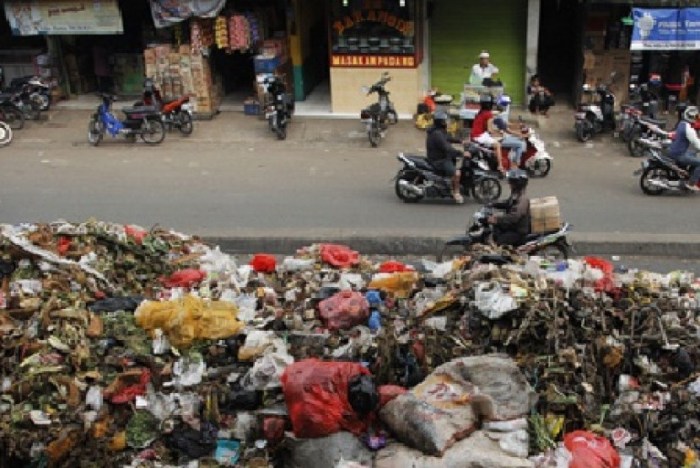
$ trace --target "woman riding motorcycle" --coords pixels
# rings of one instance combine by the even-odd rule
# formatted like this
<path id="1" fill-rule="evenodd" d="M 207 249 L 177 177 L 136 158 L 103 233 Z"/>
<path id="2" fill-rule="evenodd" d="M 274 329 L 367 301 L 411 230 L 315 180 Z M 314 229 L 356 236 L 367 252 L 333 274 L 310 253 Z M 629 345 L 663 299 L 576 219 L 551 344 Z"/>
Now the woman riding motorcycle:
<path id="1" fill-rule="evenodd" d="M 526 194 L 526 188 L 528 184 L 528 176 L 525 171 L 518 169 L 510 169 L 506 175 L 511 191 L 509 198 L 502 202 L 498 202 L 492 205 L 495 208 L 505 210 L 503 214 L 491 216 L 488 220 L 489 224 L 493 225 L 493 240 L 498 245 L 504 245 L 517 246 L 523 244 L 530 230 L 530 216 L 529 211 L 530 201 Z"/>

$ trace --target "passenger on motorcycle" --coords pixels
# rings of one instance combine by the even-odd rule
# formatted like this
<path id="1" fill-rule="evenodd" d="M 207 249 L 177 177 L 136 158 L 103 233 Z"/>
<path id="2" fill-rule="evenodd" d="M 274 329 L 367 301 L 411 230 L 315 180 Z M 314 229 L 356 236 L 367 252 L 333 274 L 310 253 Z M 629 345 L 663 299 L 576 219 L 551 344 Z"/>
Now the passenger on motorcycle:
<path id="1" fill-rule="evenodd" d="M 475 142 L 494 150 L 495 158 L 500 172 L 505 172 L 500 156 L 501 152 L 501 146 L 498 140 L 492 137 L 488 128 L 493 126 L 493 120 L 494 116 L 492 111 L 493 107 L 493 97 L 490 95 L 482 95 L 480 99 L 480 110 L 477 114 L 472 124 L 471 135 L 471 139 Z"/>
<path id="2" fill-rule="evenodd" d="M 694 127 L 700 122 L 700 112 L 696 106 L 689 106 L 683 114 L 683 119 L 676 128 L 675 133 L 675 137 L 668 151 L 668 156 L 674 160 L 681 166 L 690 166 L 691 174 L 685 188 L 695 192 L 700 191 L 697 184 L 700 179 L 700 158 L 698 158 L 697 153 L 700 149 L 700 141 Z"/>
<path id="3" fill-rule="evenodd" d="M 526 151 L 526 145 L 525 140 L 526 136 L 521 130 L 519 125 L 515 124 L 509 124 L 503 114 L 493 118 L 493 129 L 490 129 L 492 133 L 497 139 L 501 136 L 500 143 L 501 147 L 510 150 L 510 159 L 512 167 L 519 167 L 522 158 L 522 154 Z M 510 104 L 511 100 L 509 96 L 503 95 L 497 100 L 497 107 L 499 111 L 504 112 Z"/>
<path id="4" fill-rule="evenodd" d="M 489 224 L 493 225 L 493 241 L 498 245 L 504 245 L 517 246 L 523 244 L 530 230 L 530 218 L 529 209 L 530 201 L 526 194 L 526 188 L 528 184 L 528 176 L 525 171 L 518 169 L 510 169 L 506 175 L 511 191 L 511 193 L 508 199 L 502 202 L 498 202 L 492 205 L 495 208 L 505 210 L 504 214 L 491 216 L 488 220 Z"/>
<path id="5" fill-rule="evenodd" d="M 457 159 L 463 156 L 469 157 L 469 154 L 456 149 L 451 144 L 462 143 L 462 141 L 447 134 L 447 123 L 448 117 L 445 111 L 437 111 L 433 117 L 433 127 L 427 130 L 426 146 L 427 158 L 433 167 L 443 175 L 451 178 L 453 199 L 458 203 L 463 203 L 463 198 L 460 192 L 460 178 L 461 174 L 456 165 Z"/>

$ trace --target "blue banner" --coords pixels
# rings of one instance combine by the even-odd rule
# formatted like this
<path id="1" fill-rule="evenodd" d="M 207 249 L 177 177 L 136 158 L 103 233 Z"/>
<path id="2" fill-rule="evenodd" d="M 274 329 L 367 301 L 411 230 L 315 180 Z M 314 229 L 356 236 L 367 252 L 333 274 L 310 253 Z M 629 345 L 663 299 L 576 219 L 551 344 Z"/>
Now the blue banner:
<path id="1" fill-rule="evenodd" d="M 700 50 L 700 8 L 664 9 L 651 9 L 633 8 L 634 25 L 630 50 Z"/>

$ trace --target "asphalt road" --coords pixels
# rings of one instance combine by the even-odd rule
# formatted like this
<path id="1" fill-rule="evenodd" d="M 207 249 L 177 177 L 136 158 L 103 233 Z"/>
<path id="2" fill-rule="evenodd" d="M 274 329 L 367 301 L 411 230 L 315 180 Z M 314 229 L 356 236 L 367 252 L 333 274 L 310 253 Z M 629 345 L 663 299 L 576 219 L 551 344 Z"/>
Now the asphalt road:
<path id="1" fill-rule="evenodd" d="M 95 149 L 85 142 L 89 111 L 52 110 L 44 122 L 32 122 L 17 133 L 11 146 L 0 149 L 0 222 L 11 223 L 65 219 L 77 222 L 91 217 L 146 226 L 158 224 L 188 233 L 210 236 L 447 236 L 463 231 L 477 205 L 469 199 L 462 207 L 448 202 L 427 202 L 416 205 L 402 204 L 395 195 L 391 179 L 399 166 L 395 156 L 398 151 L 414 152 L 423 150 L 424 134 L 406 121 L 391 129 L 379 148 L 371 149 L 358 121 L 331 119 L 294 119 L 286 142 L 277 141 L 260 119 L 224 112 L 210 121 L 197 122 L 193 136 L 184 138 L 172 132 L 159 147 L 110 139 Z M 555 160 L 549 177 L 530 181 L 530 196 L 558 195 L 565 220 L 573 224 L 576 236 L 606 239 L 649 241 L 685 241 L 698 238 L 698 195 L 649 197 L 642 194 L 633 172 L 641 162 L 626 155 L 626 147 L 606 135 L 585 146 L 573 139 L 572 112 L 559 110 L 540 132 Z"/>

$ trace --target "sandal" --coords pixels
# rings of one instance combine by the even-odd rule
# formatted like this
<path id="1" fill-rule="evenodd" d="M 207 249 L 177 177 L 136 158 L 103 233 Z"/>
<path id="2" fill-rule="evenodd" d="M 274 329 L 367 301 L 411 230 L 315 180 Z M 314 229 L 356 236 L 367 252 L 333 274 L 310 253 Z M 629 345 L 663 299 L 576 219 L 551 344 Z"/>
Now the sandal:
<path id="1" fill-rule="evenodd" d="M 453 197 L 456 203 L 459 204 L 463 204 L 464 202 L 464 200 L 461 194 L 457 192 L 453 192 Z"/>

